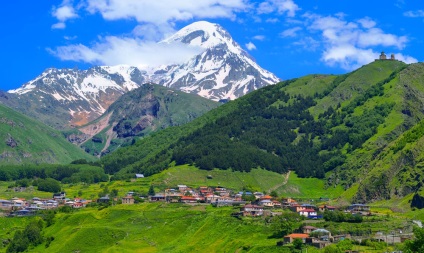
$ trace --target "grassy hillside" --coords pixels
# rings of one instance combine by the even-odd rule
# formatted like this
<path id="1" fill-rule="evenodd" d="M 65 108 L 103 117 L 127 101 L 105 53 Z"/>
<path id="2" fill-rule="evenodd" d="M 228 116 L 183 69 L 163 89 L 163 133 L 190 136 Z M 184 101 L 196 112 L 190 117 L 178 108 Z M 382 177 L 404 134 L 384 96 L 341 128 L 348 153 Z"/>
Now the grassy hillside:
<path id="1" fill-rule="evenodd" d="M 44 163 L 68 163 L 74 160 L 83 158 L 91 160 L 94 159 L 83 151 L 83 150 L 68 142 L 60 132 L 49 127 L 41 123 L 27 117 L 7 107 L 0 105 L 0 164 Z"/>
<path id="2" fill-rule="evenodd" d="M 413 137 L 402 137 L 410 131 L 423 119 L 424 95 L 424 63 L 407 65 L 398 61 L 375 61 L 353 72 L 341 76 L 327 75 L 311 75 L 287 81 L 258 90 L 220 107 L 184 126 L 167 129 L 142 140 L 103 159 L 102 163 L 108 173 L 116 173 L 116 178 L 124 178 L 133 173 L 139 172 L 151 175 L 169 167 L 171 163 L 182 164 L 193 164 L 203 169 L 209 170 L 215 168 L 245 171 L 258 167 L 281 173 L 293 170 L 301 177 L 312 177 L 325 178 L 327 189 L 351 189 L 347 197 L 352 200 L 359 201 L 378 200 L 406 196 L 422 187 L 420 166 L 421 158 L 421 133 L 418 129 Z"/>

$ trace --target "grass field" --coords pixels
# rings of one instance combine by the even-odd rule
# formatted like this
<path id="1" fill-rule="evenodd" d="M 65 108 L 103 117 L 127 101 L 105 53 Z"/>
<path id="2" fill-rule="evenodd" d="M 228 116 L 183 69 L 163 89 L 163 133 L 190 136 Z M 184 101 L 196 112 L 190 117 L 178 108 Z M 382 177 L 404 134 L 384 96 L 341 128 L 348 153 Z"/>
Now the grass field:
<path id="1" fill-rule="evenodd" d="M 231 213 L 240 210 L 236 207 L 215 208 L 209 205 L 197 205 L 193 206 L 181 204 L 151 203 L 146 202 L 134 205 L 117 205 L 102 209 L 93 207 L 77 210 L 72 213 L 56 213 L 55 224 L 43 230 L 44 237 L 55 237 L 48 248 L 44 243 L 34 248 L 30 248 L 28 252 L 240 252 L 289 252 L 287 247 L 279 247 L 275 244 L 282 238 L 271 238 L 273 231 L 264 218 L 246 218 L 240 219 L 232 217 Z M 177 166 L 150 177 L 129 181 L 117 181 L 88 185 L 79 184 L 62 186 L 69 197 L 77 196 L 80 190 L 84 198 L 97 198 L 98 193 L 106 189 L 118 189 L 120 197 L 129 191 L 146 192 L 152 183 L 157 191 L 180 184 L 196 187 L 203 185 L 221 185 L 231 189 L 237 190 L 247 187 L 261 191 L 276 190 L 280 196 L 315 199 L 321 197 L 334 199 L 342 195 L 343 189 L 338 187 L 326 189 L 324 180 L 309 178 L 305 179 L 299 178 L 291 172 L 286 182 L 286 176 L 264 170 L 256 169 L 246 173 L 216 170 L 210 171 L 202 171 L 190 166 Z M 397 213 L 386 207 L 401 203 L 405 204 L 408 200 L 400 200 L 392 203 L 376 203 L 371 209 L 381 215 L 374 217 L 366 218 L 363 224 L 336 223 L 317 221 L 312 225 L 340 232 L 366 230 L 373 234 L 380 231 L 386 233 L 393 229 L 403 228 L 411 219 L 424 217 L 424 211 L 408 211 L 404 213 Z M 10 218 L 0 217 L 1 228 L 0 233 L 0 240 L 12 239 L 14 231 L 24 228 L 29 221 L 37 218 Z M 0 182 L 0 198 L 9 198 L 13 196 L 29 198 L 35 196 L 49 198 L 51 194 L 33 190 L 28 192 L 16 193 L 6 191 L 11 182 Z M 382 252 L 371 247 L 356 245 L 354 249 L 359 249 L 363 252 Z M 324 252 L 309 247 L 308 252 Z M 6 247 L 0 246 L 0 252 L 5 251 Z M 390 245 L 386 250 L 395 250 Z M 208 174 L 213 179 L 207 179 Z"/>

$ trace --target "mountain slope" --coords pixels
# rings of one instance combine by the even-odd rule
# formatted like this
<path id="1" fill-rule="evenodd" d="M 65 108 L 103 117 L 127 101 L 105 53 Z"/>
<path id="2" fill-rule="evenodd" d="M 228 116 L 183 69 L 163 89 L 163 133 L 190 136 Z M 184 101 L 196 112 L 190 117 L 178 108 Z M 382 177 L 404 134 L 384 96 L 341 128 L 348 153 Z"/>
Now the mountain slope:
<path id="1" fill-rule="evenodd" d="M 0 104 L 0 164 L 12 164 L 35 163 L 68 163 L 74 160 L 81 159 L 93 160 L 94 159 L 83 151 L 83 150 L 68 142 L 60 132 L 10 109 Z"/>
<path id="2" fill-rule="evenodd" d="M 424 188 L 424 177 L 422 172 L 424 123 L 424 63 L 407 65 L 397 61 L 376 61 L 348 74 L 338 76 L 328 75 L 312 75 L 279 83 L 274 86 L 268 86 L 222 106 L 184 126 L 177 128 L 167 129 L 102 159 L 105 169 L 119 177 L 126 177 L 127 173 L 143 172 L 148 175 L 158 172 L 174 163 L 179 164 L 194 164 L 203 169 L 219 168 L 246 171 L 259 166 L 279 173 L 294 169 L 300 177 L 313 177 L 326 178 L 329 187 L 342 184 L 348 191 L 353 200 L 363 202 L 397 197 L 401 198 Z"/>
<path id="3" fill-rule="evenodd" d="M 134 140 L 164 128 L 182 125 L 202 115 L 206 112 L 217 107 L 219 103 L 207 99 L 193 94 L 189 94 L 161 86 L 150 84 L 145 84 L 140 87 L 125 94 L 115 101 L 99 119 L 80 128 L 79 131 L 83 132 L 84 136 L 76 136 L 74 134 L 67 137 L 71 140 L 76 138 L 85 142 L 82 145 L 87 152 L 97 155 L 104 153 L 108 153 L 120 146 L 129 144 Z"/>
<path id="4" fill-rule="evenodd" d="M 7 98 L 0 95 L 0 102 L 58 129 L 64 129 L 74 126 L 80 126 L 94 120 L 104 113 L 111 104 L 123 94 L 138 87 L 147 82 L 157 83 L 172 88 L 199 95 L 217 101 L 221 99 L 235 99 L 261 87 L 275 83 L 280 80 L 271 73 L 263 69 L 233 40 L 228 32 L 219 25 L 206 22 L 196 22 L 182 29 L 169 38 L 158 43 L 184 45 L 196 49 L 199 53 L 195 55 L 187 62 L 180 64 L 174 64 L 159 66 L 149 66 L 142 69 L 137 67 L 127 66 L 106 66 L 94 67 L 87 70 L 69 69 L 48 69 L 35 79 L 14 90 L 8 91 Z"/>

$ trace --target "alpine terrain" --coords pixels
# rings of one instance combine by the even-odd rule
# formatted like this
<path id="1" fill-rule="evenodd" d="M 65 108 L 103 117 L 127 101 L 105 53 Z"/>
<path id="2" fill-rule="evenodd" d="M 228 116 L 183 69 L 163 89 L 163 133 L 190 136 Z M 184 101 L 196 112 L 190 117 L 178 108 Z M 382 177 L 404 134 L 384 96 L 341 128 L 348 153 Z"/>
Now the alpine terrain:
<path id="1" fill-rule="evenodd" d="M 161 66 L 151 66 L 142 69 L 135 66 L 97 66 L 87 70 L 73 69 L 61 69 L 51 68 L 46 70 L 37 77 L 17 89 L 9 91 L 0 98 L 0 102 L 58 129 L 64 129 L 85 124 L 97 118 L 105 112 L 111 104 L 123 94 L 150 82 L 192 93 L 217 101 L 221 99 L 235 99 L 261 87 L 276 83 L 280 80 L 273 74 L 263 69 L 234 41 L 229 33 L 219 25 L 203 21 L 191 24 L 182 29 L 172 36 L 158 43 L 175 44 L 184 43 L 191 47 L 199 49 L 200 54 L 194 55 L 187 63 Z"/>
<path id="2" fill-rule="evenodd" d="M 218 107 L 219 103 L 199 96 L 194 94 L 190 94 L 158 85 L 149 84 L 145 84 L 138 88 L 133 90 L 123 95 L 109 107 L 103 115 L 96 120 L 88 124 L 65 133 L 69 141 L 82 146 L 87 152 L 97 156 L 98 155 L 109 153 L 118 147 L 128 145 L 134 142 L 137 138 L 142 137 L 152 132 L 163 129 L 170 126 L 177 126 L 182 125 L 202 115 L 212 109 Z"/>

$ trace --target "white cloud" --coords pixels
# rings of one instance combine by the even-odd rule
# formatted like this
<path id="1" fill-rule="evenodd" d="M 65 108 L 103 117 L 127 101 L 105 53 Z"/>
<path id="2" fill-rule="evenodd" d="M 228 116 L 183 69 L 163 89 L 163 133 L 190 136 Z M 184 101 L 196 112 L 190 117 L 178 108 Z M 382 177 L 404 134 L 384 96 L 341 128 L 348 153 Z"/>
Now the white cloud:
<path id="1" fill-rule="evenodd" d="M 73 3 L 68 0 L 64 0 L 59 7 L 54 6 L 52 9 L 52 16 L 56 18 L 59 22 L 55 24 L 51 25 L 53 29 L 64 29 L 66 26 L 65 22 L 70 19 L 73 19 L 78 17 L 78 15 L 75 10 L 72 4 Z"/>
<path id="2" fill-rule="evenodd" d="M 253 39 L 261 41 L 264 41 L 266 37 L 263 35 L 257 35 L 253 37 Z"/>
<path id="3" fill-rule="evenodd" d="M 378 57 L 378 51 L 384 48 L 391 47 L 401 50 L 405 48 L 408 41 L 407 36 L 400 36 L 384 32 L 382 29 L 376 27 L 378 23 L 368 17 L 354 21 L 346 21 L 344 15 L 332 16 L 328 16 L 324 17 L 319 15 L 309 13 L 304 15 L 308 29 L 313 34 L 318 32 L 324 50 L 321 59 L 327 64 L 331 66 L 339 66 L 347 70 L 351 70 L 359 67 L 372 61 Z M 416 62 L 415 58 L 408 56 L 399 54 L 398 59 L 408 62 Z M 304 46 L 304 41 L 297 44 Z M 375 49 L 377 46 L 379 49 Z"/>
<path id="4" fill-rule="evenodd" d="M 277 18 L 269 18 L 265 21 L 268 23 L 275 23 L 279 22 L 279 19 Z"/>
<path id="5" fill-rule="evenodd" d="M 280 33 L 280 36 L 285 37 L 295 37 L 297 36 L 297 32 L 303 29 L 300 27 L 293 27 L 295 28 L 291 28 L 284 31 Z"/>
<path id="6" fill-rule="evenodd" d="M 278 12 L 279 14 L 283 14 L 283 13 L 287 14 L 288 17 L 294 17 L 297 11 L 301 10 L 300 9 L 297 4 L 292 1 L 294 0 L 267 0 L 267 1 L 260 3 L 256 11 L 260 14 L 268 14 L 274 12 Z"/>
<path id="7" fill-rule="evenodd" d="M 308 51 L 316 51 L 320 46 L 321 45 L 320 42 L 309 36 L 305 37 L 302 37 L 301 40 L 294 42 L 293 44 L 297 46 L 301 46 L 304 49 Z"/>
<path id="8" fill-rule="evenodd" d="M 361 24 L 363 28 L 369 29 L 374 27 L 376 26 L 376 22 L 370 18 L 369 17 L 365 17 L 365 18 L 358 20 L 358 24 L 359 23 Z"/>
<path id="9" fill-rule="evenodd" d="M 244 45 L 246 46 L 246 47 L 249 51 L 256 50 L 256 46 L 251 42 L 248 43 Z"/>
<path id="10" fill-rule="evenodd" d="M 187 44 L 175 43 L 169 44 L 165 43 L 147 42 L 140 39 L 124 37 L 122 38 L 112 36 L 101 38 L 101 42 L 95 44 L 91 48 L 81 44 L 65 46 L 62 46 L 55 49 L 48 49 L 48 51 L 62 60 L 80 61 L 94 64 L 107 65 L 118 65 L 122 64 L 141 67 L 142 68 L 158 66 L 164 64 L 173 64 L 185 62 L 195 55 L 205 49 L 185 45 Z"/>
<path id="11" fill-rule="evenodd" d="M 175 33 L 175 31 L 171 26 L 165 25 L 145 24 L 141 24 L 143 25 L 138 25 L 132 30 L 133 34 L 137 37 L 142 38 L 148 41 L 159 41 Z"/>
<path id="12" fill-rule="evenodd" d="M 53 29 L 62 29 L 66 28 L 66 24 L 62 22 L 59 22 L 54 24 L 50 27 Z"/>
<path id="13" fill-rule="evenodd" d="M 411 63 L 415 63 L 419 61 L 416 58 L 409 56 L 397 53 L 396 55 L 395 53 L 395 59 L 402 61 L 409 64 Z"/>
<path id="14" fill-rule="evenodd" d="M 58 47 L 54 49 L 48 49 L 48 51 L 62 60 L 80 61 L 94 64 L 113 65 L 124 64 L 142 67 L 185 62 L 204 49 L 194 48 L 184 44 L 173 44 L 169 45 L 156 42 L 175 32 L 175 22 L 180 21 L 186 21 L 194 19 L 211 18 L 228 18 L 234 20 L 237 12 L 244 11 L 251 7 L 246 0 L 162 0 L 158 1 L 148 0 L 83 0 L 74 9 L 71 0 L 64 0 L 59 8 L 53 7 L 53 14 L 60 22 L 51 27 L 56 28 L 65 28 L 65 21 L 78 16 L 74 10 L 83 10 L 92 15 L 100 14 L 106 20 L 134 20 L 138 23 L 131 33 L 124 36 L 110 36 L 101 38 L 91 46 L 79 44 Z"/>
<path id="15" fill-rule="evenodd" d="M 173 21 L 184 20 L 190 20 L 194 18 L 230 18 L 234 17 L 235 12 L 247 8 L 247 5 L 244 0 L 185 0 L 183 1 L 169 0 L 154 1 L 150 0 L 87 0 L 87 10 L 91 13 L 100 13 L 104 19 L 110 20 L 127 19 L 134 19 L 141 23 L 165 24 Z"/>
<path id="16" fill-rule="evenodd" d="M 418 10 L 414 11 L 410 11 L 404 12 L 404 16 L 414 18 L 420 17 L 424 17 L 424 10 Z"/>

